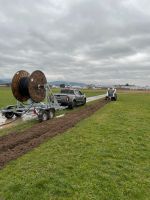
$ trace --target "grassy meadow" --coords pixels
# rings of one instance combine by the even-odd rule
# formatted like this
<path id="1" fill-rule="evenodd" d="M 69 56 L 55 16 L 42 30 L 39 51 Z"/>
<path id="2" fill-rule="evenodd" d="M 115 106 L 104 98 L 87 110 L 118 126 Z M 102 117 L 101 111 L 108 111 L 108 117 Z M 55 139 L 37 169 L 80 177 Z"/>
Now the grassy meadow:
<path id="1" fill-rule="evenodd" d="M 90 117 L 78 123 L 76 126 L 65 133 L 57 136 L 44 143 L 37 148 L 16 160 L 10 162 L 5 168 L 0 171 L 0 199 L 9 200 L 70 200 L 149 200 L 150 172 L 150 109 L 149 105 L 150 99 L 150 94 L 131 94 L 120 94 L 118 101 L 110 103 Z"/>
<path id="2" fill-rule="evenodd" d="M 11 89 L 10 87 L 0 87 L 0 109 L 5 106 L 10 105 L 16 104 L 16 101 L 12 94 Z"/>

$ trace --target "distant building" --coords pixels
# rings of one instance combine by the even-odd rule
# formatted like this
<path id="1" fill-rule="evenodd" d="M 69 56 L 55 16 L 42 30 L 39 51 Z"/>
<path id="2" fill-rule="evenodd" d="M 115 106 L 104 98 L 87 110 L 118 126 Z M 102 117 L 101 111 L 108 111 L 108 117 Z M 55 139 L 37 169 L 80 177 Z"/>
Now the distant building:
<path id="1" fill-rule="evenodd" d="M 115 85 L 114 87 L 118 89 L 132 90 L 149 90 L 150 88 L 150 86 L 141 86 L 131 85 L 127 84 L 129 85 L 126 84 L 124 85 Z"/>

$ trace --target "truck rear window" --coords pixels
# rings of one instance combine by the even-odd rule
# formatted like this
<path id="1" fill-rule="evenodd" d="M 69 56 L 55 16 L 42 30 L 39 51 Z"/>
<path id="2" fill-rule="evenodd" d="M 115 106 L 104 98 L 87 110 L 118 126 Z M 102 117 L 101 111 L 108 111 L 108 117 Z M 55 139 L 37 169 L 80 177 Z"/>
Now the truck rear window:
<path id="1" fill-rule="evenodd" d="M 74 91 L 72 90 L 68 90 L 65 89 L 61 90 L 61 93 L 66 94 L 74 94 Z"/>

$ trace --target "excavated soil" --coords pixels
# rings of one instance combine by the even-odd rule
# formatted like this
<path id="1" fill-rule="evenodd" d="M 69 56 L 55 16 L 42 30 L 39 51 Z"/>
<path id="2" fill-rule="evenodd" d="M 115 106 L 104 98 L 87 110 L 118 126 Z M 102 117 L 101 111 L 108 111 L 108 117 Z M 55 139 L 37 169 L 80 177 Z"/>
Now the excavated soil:
<path id="1" fill-rule="evenodd" d="M 35 125 L 31 128 L 19 133 L 14 132 L 4 136 L 0 137 L 0 168 L 3 168 L 8 162 L 17 158 L 38 146 L 42 143 L 48 139 L 64 132 L 76 125 L 79 121 L 88 117 L 101 108 L 108 102 L 103 99 L 102 99 L 97 102 L 93 104 L 89 105 L 85 105 L 84 107 L 79 110 L 74 110 L 74 111 L 67 114 L 62 118 L 56 118 L 52 120 L 46 121 Z"/>

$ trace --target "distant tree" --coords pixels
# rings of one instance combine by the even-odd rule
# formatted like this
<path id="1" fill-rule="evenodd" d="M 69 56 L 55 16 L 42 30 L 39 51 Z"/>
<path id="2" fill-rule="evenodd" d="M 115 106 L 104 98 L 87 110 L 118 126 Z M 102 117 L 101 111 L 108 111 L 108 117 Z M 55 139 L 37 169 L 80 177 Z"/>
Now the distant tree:
<path id="1" fill-rule="evenodd" d="M 65 88 L 65 84 L 60 84 L 60 88 Z"/>
<path id="2" fill-rule="evenodd" d="M 125 86 L 129 86 L 128 82 L 127 84 L 126 82 Z"/>

